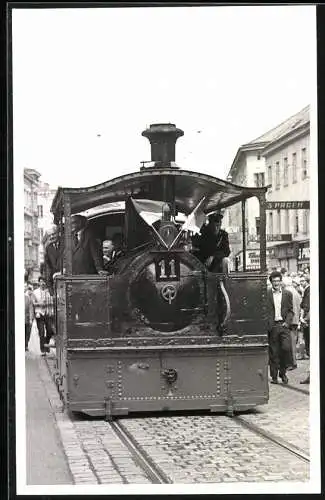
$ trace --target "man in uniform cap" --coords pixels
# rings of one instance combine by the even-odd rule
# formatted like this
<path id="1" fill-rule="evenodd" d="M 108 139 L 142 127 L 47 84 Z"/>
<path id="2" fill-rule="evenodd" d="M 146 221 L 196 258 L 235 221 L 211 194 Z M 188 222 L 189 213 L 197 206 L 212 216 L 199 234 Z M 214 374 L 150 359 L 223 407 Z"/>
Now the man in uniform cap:
<path id="1" fill-rule="evenodd" d="M 194 243 L 194 245 L 197 249 L 197 256 L 206 266 L 210 272 L 215 272 L 228 273 L 228 259 L 230 252 L 228 233 L 221 228 L 223 216 L 221 212 L 216 212 L 208 216 L 209 223 L 201 228 L 201 234 Z"/>

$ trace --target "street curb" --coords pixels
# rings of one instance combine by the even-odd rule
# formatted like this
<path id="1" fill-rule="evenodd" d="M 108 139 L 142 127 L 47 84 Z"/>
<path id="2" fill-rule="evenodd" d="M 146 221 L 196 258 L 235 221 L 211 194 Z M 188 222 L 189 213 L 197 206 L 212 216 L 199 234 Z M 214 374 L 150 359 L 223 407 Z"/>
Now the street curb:
<path id="1" fill-rule="evenodd" d="M 61 400 L 56 388 L 56 385 L 47 362 L 44 358 L 40 358 L 38 363 L 40 375 L 42 381 L 51 407 L 62 446 L 73 484 L 98 484 L 98 481 L 92 470 L 88 459 L 80 443 L 72 421 L 71 421 L 64 408 L 64 404 Z"/>

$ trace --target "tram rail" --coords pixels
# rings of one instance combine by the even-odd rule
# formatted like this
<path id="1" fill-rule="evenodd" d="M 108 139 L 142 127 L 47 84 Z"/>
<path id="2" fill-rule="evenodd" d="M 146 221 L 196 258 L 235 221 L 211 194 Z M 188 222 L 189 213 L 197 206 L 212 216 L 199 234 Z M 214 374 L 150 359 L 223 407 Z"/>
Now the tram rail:
<path id="1" fill-rule="evenodd" d="M 295 386 L 291 384 L 286 384 L 288 385 L 281 385 L 281 387 L 283 387 L 287 389 L 295 391 L 309 396 L 310 395 L 310 391 L 306 389 L 298 387 Z"/>
<path id="2" fill-rule="evenodd" d="M 134 460 L 137 464 L 145 473 L 149 480 L 154 484 L 167 484 L 171 482 L 167 476 L 154 461 L 142 448 L 133 437 L 131 433 L 128 432 L 120 421 L 109 421 L 108 424 L 111 427 L 115 434 L 120 440 L 128 449 L 132 455 Z"/>
<path id="3" fill-rule="evenodd" d="M 244 427 L 258 435 L 268 440 L 274 444 L 286 450 L 305 462 L 310 463 L 310 458 L 308 454 L 303 450 L 297 447 L 291 443 L 270 432 L 265 430 L 258 426 L 248 421 L 242 416 L 237 415 L 232 417 L 234 420 Z"/>

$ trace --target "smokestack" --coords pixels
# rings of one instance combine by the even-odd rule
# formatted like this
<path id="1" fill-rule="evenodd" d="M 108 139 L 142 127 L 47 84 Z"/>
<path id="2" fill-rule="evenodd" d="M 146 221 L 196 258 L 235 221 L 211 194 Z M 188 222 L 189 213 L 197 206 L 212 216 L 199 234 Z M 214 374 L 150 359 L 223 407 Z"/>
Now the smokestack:
<path id="1" fill-rule="evenodd" d="M 175 124 L 167 123 L 169 124 L 152 124 L 149 128 L 142 132 L 142 136 L 146 137 L 150 141 L 151 147 L 151 162 L 153 162 L 155 167 L 177 167 L 175 164 L 175 145 L 178 138 L 184 135 L 183 130 L 176 128 Z"/>

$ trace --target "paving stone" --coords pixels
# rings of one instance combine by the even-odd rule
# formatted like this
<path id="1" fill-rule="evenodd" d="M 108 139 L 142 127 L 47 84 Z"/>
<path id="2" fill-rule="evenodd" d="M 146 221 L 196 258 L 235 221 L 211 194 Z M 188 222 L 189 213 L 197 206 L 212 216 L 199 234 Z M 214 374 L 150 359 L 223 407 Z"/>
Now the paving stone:
<path id="1" fill-rule="evenodd" d="M 76 479 L 75 484 L 87 484 L 91 485 L 98 484 L 98 482 L 93 480 L 87 479 L 80 479 L 82 480 L 77 480 Z"/>
<path id="2" fill-rule="evenodd" d="M 98 484 L 98 481 L 96 477 L 94 476 L 78 476 L 74 475 L 74 481 L 77 482 L 84 481 L 91 482 L 93 484 Z"/>
<path id="3" fill-rule="evenodd" d="M 99 479 L 102 481 L 107 481 L 115 479 L 120 479 L 121 476 L 118 474 L 102 474 L 98 474 Z"/>

